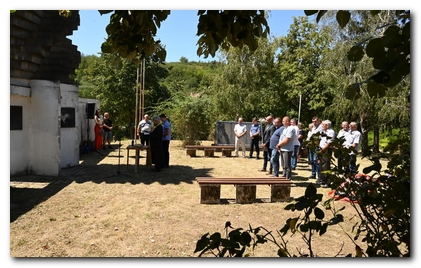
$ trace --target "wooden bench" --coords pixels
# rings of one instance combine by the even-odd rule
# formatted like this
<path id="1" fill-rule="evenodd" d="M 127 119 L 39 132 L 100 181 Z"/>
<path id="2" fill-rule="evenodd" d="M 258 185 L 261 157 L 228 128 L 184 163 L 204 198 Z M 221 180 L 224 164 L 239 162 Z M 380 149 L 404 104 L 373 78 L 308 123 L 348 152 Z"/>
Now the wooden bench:
<path id="1" fill-rule="evenodd" d="M 204 151 L 204 155 L 208 157 L 212 157 L 214 156 L 214 152 L 222 152 L 222 155 L 228 157 L 232 156 L 232 151 L 234 151 L 234 146 L 226 145 L 212 145 L 208 146 L 202 145 L 185 145 L 186 153 L 188 155 L 192 157 L 196 157 L 196 151 L 198 150 L 202 150 Z"/>
<path id="2" fill-rule="evenodd" d="M 218 178 L 210 177 L 196 177 L 195 179 L 198 183 L 201 189 L 200 196 L 200 204 L 220 204 L 220 197 L 221 185 L 234 185 L 236 188 L 236 196 L 235 203 L 246 204 L 255 202 L 256 196 L 256 185 L 270 185 L 271 191 L 270 202 L 282 202 L 290 200 L 290 195 L 292 182 L 284 177 L 272 177 L 242 178 L 232 178 L 222 177 Z"/>

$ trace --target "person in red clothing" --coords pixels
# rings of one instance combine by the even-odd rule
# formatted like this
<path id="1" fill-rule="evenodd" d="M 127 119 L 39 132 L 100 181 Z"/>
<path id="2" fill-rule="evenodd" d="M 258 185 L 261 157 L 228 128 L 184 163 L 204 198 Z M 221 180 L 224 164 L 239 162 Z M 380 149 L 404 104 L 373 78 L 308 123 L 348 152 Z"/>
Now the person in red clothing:
<path id="1" fill-rule="evenodd" d="M 95 150 L 100 152 L 103 146 L 103 127 L 104 119 L 101 113 L 101 110 L 99 109 L 98 108 L 95 112 L 94 121 L 95 119 L 95 125 L 94 129 L 95 135 Z"/>

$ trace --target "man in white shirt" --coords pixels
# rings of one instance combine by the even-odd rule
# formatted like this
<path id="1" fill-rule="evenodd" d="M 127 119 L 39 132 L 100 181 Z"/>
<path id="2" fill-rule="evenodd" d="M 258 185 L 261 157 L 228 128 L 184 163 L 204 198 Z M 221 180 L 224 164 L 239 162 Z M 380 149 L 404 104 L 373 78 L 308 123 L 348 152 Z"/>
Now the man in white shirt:
<path id="1" fill-rule="evenodd" d="M 295 137 L 293 141 L 294 147 L 292 154 L 291 161 L 291 166 L 292 170 L 295 170 L 297 165 L 298 155 L 299 150 L 301 145 L 299 139 L 298 141 L 299 129 L 297 123 L 295 119 L 291 119 L 290 121 L 290 125 L 292 126 L 296 133 Z"/>
<path id="2" fill-rule="evenodd" d="M 351 173 L 356 174 L 357 172 L 356 160 L 356 156 L 359 150 L 360 144 L 361 134 L 357 129 L 358 124 L 356 122 L 352 122 L 348 125 L 350 126 L 350 131 L 345 135 L 346 141 L 345 146 L 346 148 L 350 148 L 353 150 L 348 154 L 350 155 L 350 159 L 348 168 Z"/>
<path id="3" fill-rule="evenodd" d="M 279 142 L 276 146 L 279 152 L 280 150 L 281 165 L 283 168 L 283 175 L 287 180 L 291 180 L 292 173 L 291 160 L 292 155 L 294 148 L 294 141 L 296 134 L 294 127 L 290 125 L 290 117 L 285 115 L 282 121 L 284 128 L 280 138 Z"/>
<path id="4" fill-rule="evenodd" d="M 150 133 L 152 130 L 152 123 L 149 119 L 149 118 L 148 114 L 144 114 L 144 119 L 139 122 L 137 130 L 137 135 L 139 136 L 141 144 L 144 146 L 146 145 L 148 146 L 149 145 L 150 137 Z"/>
<path id="5" fill-rule="evenodd" d="M 238 150 L 241 145 L 242 150 L 242 154 L 243 158 L 245 158 L 246 148 L 246 138 L 247 128 L 246 124 L 244 124 L 243 118 L 239 117 L 238 122 L 235 126 L 234 128 L 235 140 L 235 156 L 238 157 Z"/>
<path id="6" fill-rule="evenodd" d="M 345 136 L 349 131 L 349 124 L 347 121 L 343 121 L 341 125 L 342 128 L 339 131 L 336 137 L 338 139 L 343 138 L 341 137 L 345 138 Z M 342 162 L 344 157 L 339 156 L 337 160 L 337 166 L 339 173 L 343 173 L 342 166 L 343 168 Z M 343 144 L 344 147 L 346 143 L 346 139 Z"/>
<path id="7" fill-rule="evenodd" d="M 319 171 L 320 172 L 318 177 L 320 181 L 315 182 L 321 184 L 322 187 L 327 188 L 328 186 L 328 176 L 322 173 L 323 171 L 330 170 L 330 163 L 332 156 L 332 149 L 333 149 L 330 145 L 333 141 L 335 137 L 335 131 L 331 127 L 331 121 L 325 119 L 322 123 L 322 136 L 319 145 L 320 148 L 318 152 L 318 158 L 320 166 Z"/>

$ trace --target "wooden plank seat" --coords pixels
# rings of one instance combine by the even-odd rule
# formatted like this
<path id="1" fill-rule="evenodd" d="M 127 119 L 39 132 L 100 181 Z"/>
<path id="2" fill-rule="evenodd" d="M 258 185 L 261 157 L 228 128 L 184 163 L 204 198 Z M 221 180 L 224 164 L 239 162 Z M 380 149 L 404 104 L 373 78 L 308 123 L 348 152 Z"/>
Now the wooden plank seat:
<path id="1" fill-rule="evenodd" d="M 204 145 L 185 145 L 186 153 L 188 155 L 192 157 L 196 157 L 196 151 L 198 150 L 202 150 L 204 151 L 204 155 L 208 157 L 212 157 L 214 156 L 214 152 L 222 152 L 223 157 L 224 156 L 229 157 L 232 155 L 232 151 L 234 151 L 234 146 L 226 145 L 212 145 L 208 146 Z"/>
<path id="2" fill-rule="evenodd" d="M 255 202 L 256 196 L 256 185 L 269 185 L 271 188 L 270 202 L 282 202 L 290 200 L 290 195 L 292 182 L 284 177 L 278 177 L 236 178 L 218 177 L 220 178 L 210 177 L 196 177 L 195 179 L 198 183 L 201 189 L 200 196 L 200 204 L 220 204 L 220 197 L 221 185 L 234 185 L 236 188 L 236 196 L 235 203 L 246 204 Z"/>

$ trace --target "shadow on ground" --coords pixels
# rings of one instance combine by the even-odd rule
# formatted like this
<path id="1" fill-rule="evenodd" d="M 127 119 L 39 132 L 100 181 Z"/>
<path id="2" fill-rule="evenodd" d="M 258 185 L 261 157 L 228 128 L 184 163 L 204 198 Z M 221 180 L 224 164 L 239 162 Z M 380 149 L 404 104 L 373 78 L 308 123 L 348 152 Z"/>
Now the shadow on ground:
<path id="1" fill-rule="evenodd" d="M 81 164 L 77 166 L 68 168 L 63 168 L 59 176 L 50 176 L 26 174 L 11 176 L 10 181 L 10 222 L 14 221 L 19 217 L 56 194 L 73 182 L 78 183 L 92 182 L 97 183 L 116 183 L 123 184 L 127 183 L 136 184 L 151 184 L 157 182 L 164 185 L 169 184 L 194 183 L 195 177 L 209 176 L 211 168 L 194 169 L 190 166 L 178 165 L 174 165 L 159 172 L 153 171 L 153 166 L 140 165 L 136 174 L 133 164 L 127 166 L 125 162 L 126 159 L 122 153 L 108 156 L 108 152 L 106 150 L 100 153 L 96 152 L 81 155 L 80 159 Z M 103 164 L 99 163 L 106 157 L 115 157 L 120 159 L 117 164 Z"/>

